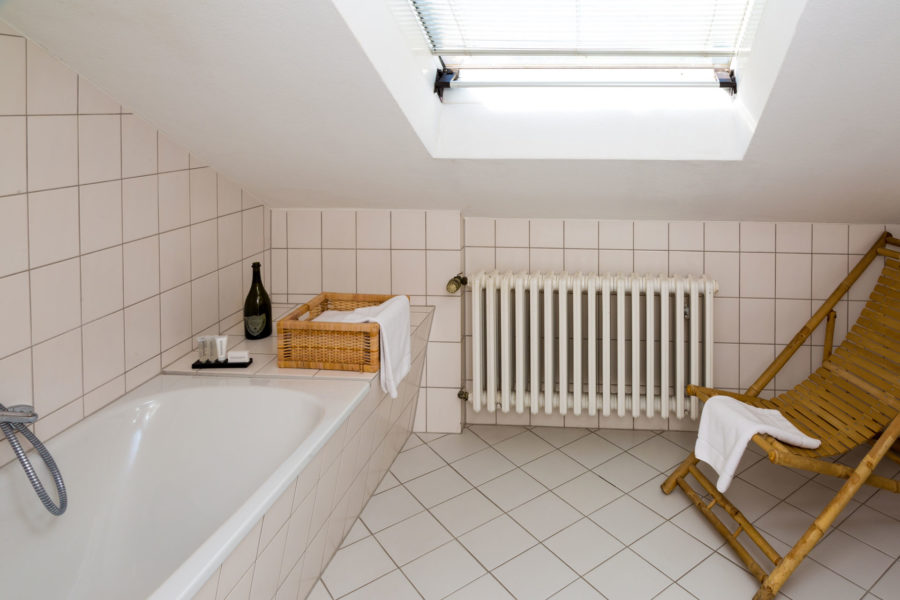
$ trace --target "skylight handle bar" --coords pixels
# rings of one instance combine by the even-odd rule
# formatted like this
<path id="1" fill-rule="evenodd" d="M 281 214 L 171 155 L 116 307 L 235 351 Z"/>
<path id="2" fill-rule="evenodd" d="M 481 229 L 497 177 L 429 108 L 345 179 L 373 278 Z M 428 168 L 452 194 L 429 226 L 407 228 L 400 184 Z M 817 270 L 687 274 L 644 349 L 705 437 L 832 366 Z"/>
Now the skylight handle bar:
<path id="1" fill-rule="evenodd" d="M 452 84 L 457 75 L 457 73 L 445 67 L 436 71 L 436 77 L 434 85 L 434 92 L 438 95 L 440 100 L 443 101 L 443 95 L 445 90 L 449 87 L 453 87 Z"/>
<path id="2" fill-rule="evenodd" d="M 458 72 L 445 68 L 437 71 L 434 88 L 435 92 L 443 102 L 444 91 L 449 88 L 487 88 L 510 87 L 605 87 L 678 88 L 707 88 L 711 87 L 726 89 L 732 94 L 736 93 L 737 87 L 734 71 L 715 71 L 716 78 L 708 81 L 536 81 L 532 80 L 510 81 L 476 81 L 458 80 Z"/>
<path id="3" fill-rule="evenodd" d="M 716 75 L 719 87 L 729 90 L 729 93 L 733 95 L 737 93 L 737 84 L 734 71 L 732 70 L 727 72 L 723 71 L 716 71 Z"/>
<path id="4" fill-rule="evenodd" d="M 453 80 L 443 88 L 485 88 L 508 87 L 633 87 L 674 87 L 697 88 L 709 88 L 730 87 L 717 81 L 699 82 L 631 81 L 550 81 L 546 82 L 536 81 L 475 81 Z M 443 90 L 438 90 L 436 85 L 436 92 L 442 97 Z"/>
<path id="5" fill-rule="evenodd" d="M 584 48 L 580 49 L 570 48 L 451 48 L 437 47 L 432 49 L 431 54 L 439 56 L 572 56 L 651 57 L 657 56 L 690 58 L 695 57 L 714 58 L 718 57 L 727 58 L 733 57 L 735 53 L 734 49 L 717 50 L 682 50 L 596 49 Z"/>

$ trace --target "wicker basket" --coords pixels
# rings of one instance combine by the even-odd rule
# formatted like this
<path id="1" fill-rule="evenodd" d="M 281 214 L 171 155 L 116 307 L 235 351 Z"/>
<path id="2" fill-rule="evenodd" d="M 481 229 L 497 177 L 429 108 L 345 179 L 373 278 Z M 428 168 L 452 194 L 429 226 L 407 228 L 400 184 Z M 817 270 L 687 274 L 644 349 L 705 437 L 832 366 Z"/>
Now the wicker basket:
<path id="1" fill-rule="evenodd" d="M 378 305 L 390 299 L 392 295 L 329 293 L 325 292 L 295 309 L 277 323 L 278 347 L 278 366 L 284 368 L 307 368 L 367 372 L 377 372 L 380 366 L 379 351 L 379 325 L 375 323 L 336 323 L 311 321 L 327 310 L 353 310 L 357 308 Z"/>

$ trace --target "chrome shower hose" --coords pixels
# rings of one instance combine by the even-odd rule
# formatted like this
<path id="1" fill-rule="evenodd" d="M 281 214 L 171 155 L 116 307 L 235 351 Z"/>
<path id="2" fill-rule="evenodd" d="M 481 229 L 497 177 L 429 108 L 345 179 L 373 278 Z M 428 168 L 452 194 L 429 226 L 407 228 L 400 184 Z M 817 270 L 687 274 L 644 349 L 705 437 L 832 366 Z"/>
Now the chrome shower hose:
<path id="1" fill-rule="evenodd" d="M 28 413 L 23 412 L 23 418 L 8 416 L 21 411 L 20 407 L 13 407 L 7 408 L 0 404 L 0 412 L 6 413 L 5 417 L 0 417 L 0 429 L 9 441 L 18 460 L 25 472 L 35 492 L 47 510 L 52 514 L 58 516 L 63 514 L 67 507 L 67 496 L 64 482 L 60 472 L 52 456 L 41 441 L 24 424 L 35 419 L 28 416 L 33 414 L 28 407 L 21 407 L 29 409 Z M 55 504 L 47 493 L 17 437 L 16 433 L 23 435 L 32 445 L 45 463 L 53 478 L 58 492 L 59 505 Z"/>

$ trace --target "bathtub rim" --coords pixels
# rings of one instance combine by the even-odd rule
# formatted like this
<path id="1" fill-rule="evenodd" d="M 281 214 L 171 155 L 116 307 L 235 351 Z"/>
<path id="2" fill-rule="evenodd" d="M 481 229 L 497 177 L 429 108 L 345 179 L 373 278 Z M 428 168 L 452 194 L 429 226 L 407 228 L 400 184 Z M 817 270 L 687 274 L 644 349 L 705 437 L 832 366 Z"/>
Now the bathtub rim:
<path id="1" fill-rule="evenodd" d="M 199 387 L 243 386 L 287 389 L 308 394 L 324 408 L 322 418 L 309 435 L 233 513 L 206 539 L 147 597 L 151 600 L 187 599 L 194 596 L 262 518 L 280 496 L 311 462 L 369 392 L 375 379 L 368 381 L 332 379 L 292 379 L 251 376 L 243 377 L 213 378 L 200 375 L 178 375 L 160 374 L 127 394 L 136 393 L 138 398 L 146 396 L 149 388 L 164 386 L 170 381 L 182 388 Z M 323 402 L 310 388 L 323 388 L 319 393 L 335 392 L 353 394 L 352 398 L 342 403 Z M 109 406 L 114 407 L 118 401 Z"/>

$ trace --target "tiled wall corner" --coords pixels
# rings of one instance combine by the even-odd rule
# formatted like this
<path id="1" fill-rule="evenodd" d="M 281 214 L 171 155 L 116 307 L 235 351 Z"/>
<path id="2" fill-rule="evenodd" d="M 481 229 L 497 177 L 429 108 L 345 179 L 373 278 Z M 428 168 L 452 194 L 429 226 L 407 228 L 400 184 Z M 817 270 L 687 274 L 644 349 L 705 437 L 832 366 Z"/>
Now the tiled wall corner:
<path id="1" fill-rule="evenodd" d="M 1 34 L 0 43 L 0 285 L 6 305 L 16 309 L 3 311 L 0 347 L 0 390 L 6 404 L 33 404 L 41 417 L 34 428 L 41 437 L 53 436 L 157 374 L 161 366 L 190 350 L 194 333 L 214 331 L 240 313 L 251 261 L 259 260 L 268 266 L 269 208 L 203 164 L 156 128 L 129 112 L 34 43 L 20 36 Z M 0 445 L 0 465 L 13 458 L 8 445 Z"/>
<path id="2" fill-rule="evenodd" d="M 534 219 L 465 217 L 465 272 L 471 275 L 483 270 L 558 270 L 594 272 L 660 272 L 674 275 L 707 274 L 720 283 L 715 303 L 715 386 L 734 391 L 745 390 L 775 357 L 885 229 L 885 225 L 700 221 L 611 221 L 584 219 Z M 789 390 L 821 362 L 824 332 L 821 326 L 763 392 L 770 394 Z M 840 343 L 861 309 L 884 260 L 880 257 L 838 305 L 835 344 Z M 572 417 L 475 412 L 466 404 L 466 423 L 577 425 Z M 578 426 L 695 429 L 696 422 L 677 420 L 599 420 L 578 420 Z M 471 356 L 471 321 L 467 318 L 464 325 L 466 356 Z M 466 366 L 466 386 L 471 389 L 471 361 Z M 894 234 L 900 226 L 887 226 Z"/>
<path id="3" fill-rule="evenodd" d="M 413 304 L 435 305 L 435 314 L 428 347 L 428 363 L 422 384 L 423 389 L 416 420 L 416 431 L 445 432 L 460 432 L 462 420 L 462 405 L 456 396 L 461 384 L 461 360 L 462 302 L 460 293 L 449 294 L 446 289 L 447 281 L 464 269 L 462 242 L 462 221 L 459 211 L 303 209 L 273 209 L 271 220 L 272 259 L 271 290 L 275 301 L 304 302 L 324 290 L 338 292 L 408 294 Z"/>

